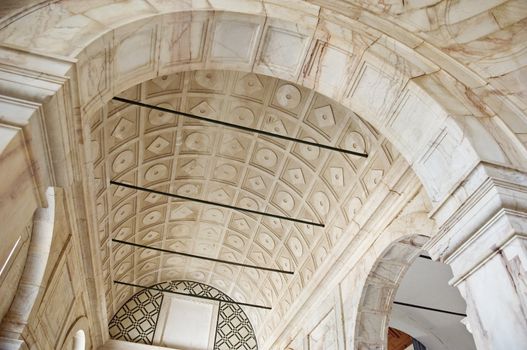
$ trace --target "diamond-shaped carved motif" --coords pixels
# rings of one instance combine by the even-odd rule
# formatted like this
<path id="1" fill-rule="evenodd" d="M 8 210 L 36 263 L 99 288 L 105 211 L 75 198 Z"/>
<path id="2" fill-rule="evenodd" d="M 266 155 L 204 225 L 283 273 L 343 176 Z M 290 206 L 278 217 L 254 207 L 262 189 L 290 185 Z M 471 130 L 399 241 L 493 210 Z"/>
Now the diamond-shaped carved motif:
<path id="1" fill-rule="evenodd" d="M 330 170 L 330 177 L 332 185 L 340 187 L 344 187 L 343 169 L 339 167 L 331 167 Z"/>
<path id="2" fill-rule="evenodd" d="M 230 200 L 230 197 L 225 190 L 221 189 L 218 189 L 210 194 L 210 198 L 214 201 L 220 202 L 224 202 Z"/>
<path id="3" fill-rule="evenodd" d="M 134 124 L 132 122 L 125 118 L 121 118 L 113 130 L 111 134 L 111 135 L 119 140 L 123 140 L 133 135 L 134 131 L 135 131 Z"/>
<path id="4" fill-rule="evenodd" d="M 243 230 L 241 231 L 247 230 L 250 228 L 246 220 L 242 218 L 239 218 L 234 220 L 234 224 L 236 225 L 238 229 Z"/>
<path id="5" fill-rule="evenodd" d="M 195 160 L 191 160 L 182 166 L 183 171 L 187 174 L 191 176 L 199 176 L 203 175 L 204 171 L 204 166 L 199 162 Z"/>
<path id="6" fill-rule="evenodd" d="M 154 193 L 150 193 L 145 197 L 145 201 L 150 203 L 153 204 L 157 202 L 162 196 L 158 194 Z"/>
<path id="7" fill-rule="evenodd" d="M 381 180 L 384 173 L 383 170 L 379 169 L 372 169 L 367 175 L 365 179 L 366 186 L 368 190 L 372 190 L 375 186 L 379 184 Z"/>

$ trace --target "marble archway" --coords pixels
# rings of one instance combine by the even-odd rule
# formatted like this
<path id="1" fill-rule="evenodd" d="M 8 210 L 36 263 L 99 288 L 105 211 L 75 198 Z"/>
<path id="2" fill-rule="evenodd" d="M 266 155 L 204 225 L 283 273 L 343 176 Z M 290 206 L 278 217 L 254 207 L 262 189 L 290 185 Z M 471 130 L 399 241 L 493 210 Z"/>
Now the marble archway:
<path id="1" fill-rule="evenodd" d="M 71 80 L 73 89 L 79 92 L 72 106 L 80 107 L 83 120 L 101 107 L 110 98 L 138 83 L 163 75 L 197 69 L 229 69 L 264 74 L 294 82 L 328 96 L 354 111 L 383 133 L 400 151 L 412 165 L 434 202 L 439 201 L 481 160 L 503 164 L 521 164 L 521 149 L 514 142 L 502 147 L 505 135 L 499 135 L 488 126 L 473 109 L 480 107 L 456 94 L 456 88 L 467 89 L 471 76 L 457 75 L 468 84 L 441 75 L 464 67 L 460 66 L 444 66 L 432 59 L 434 55 L 445 55 L 440 52 L 425 54 L 408 47 L 399 34 L 380 31 L 383 20 L 366 25 L 359 20 L 346 22 L 340 15 L 307 3 L 256 3 L 243 6 L 219 4 L 217 8 L 184 3 L 160 5 L 147 11 L 141 1 L 132 7 L 110 1 L 100 5 L 86 6 L 81 16 L 87 20 L 77 26 L 64 26 L 77 18 L 70 5 L 59 2 L 53 5 L 51 13 L 42 8 L 8 24 L 0 33 L 3 42 L 54 56 L 45 69 L 52 74 L 66 75 Z M 4 47 L 6 59 L 17 61 L 20 54 Z M 29 23 L 41 23 L 38 31 L 31 32 Z M 37 61 L 23 60 L 31 70 Z M 69 70 L 71 58 L 76 61 L 74 70 Z M 514 127 L 522 125 L 518 119 Z M 509 125 L 506 119 L 502 126 Z M 50 21 L 54 13 L 58 16 Z"/>
<path id="2" fill-rule="evenodd" d="M 0 37 L 7 46 L 2 47 L 2 58 L 10 78 L 2 81 L 4 94 L 19 99 L 7 102 L 25 111 L 7 119 L 9 124 L 37 132 L 29 147 L 32 154 L 41 154 L 40 147 L 54 156 L 43 156 L 36 161 L 36 182 L 41 190 L 51 184 L 73 189 L 72 201 L 81 208 L 78 221 L 83 232 L 97 232 L 97 225 L 94 221 L 95 203 L 79 200 L 94 185 L 87 180 L 93 178 L 82 166 L 90 153 L 88 141 L 89 119 L 115 95 L 138 83 L 167 74 L 203 68 L 228 69 L 265 74 L 297 83 L 326 95 L 354 111 L 381 131 L 402 153 L 422 182 L 435 207 L 434 216 L 444 228 L 434 241 L 436 257 L 458 259 L 452 252 L 465 242 L 472 231 L 461 234 L 459 227 L 450 230 L 455 223 L 465 224 L 457 217 L 467 211 L 455 211 L 473 194 L 481 190 L 489 178 L 502 177 L 513 182 L 518 168 L 522 169 L 525 151 L 520 139 L 526 123 L 505 103 L 485 99 L 493 87 L 418 36 L 404 30 L 386 31 L 387 19 L 381 16 L 359 15 L 351 19 L 329 9 L 306 3 L 243 2 L 243 6 L 179 4 L 139 1 L 130 6 L 111 1 L 88 5 L 76 10 L 69 4 L 58 1 L 48 8 L 39 9 L 13 20 L 0 30 Z M 84 246 L 92 248 L 85 256 L 86 264 L 93 264 L 92 299 L 101 301 L 103 295 L 98 253 L 93 235 L 81 236 Z M 482 216 L 476 226 L 502 209 L 499 202 L 487 210 L 479 210 Z M 459 244 L 452 246 L 449 239 L 443 239 L 450 231 L 459 234 Z M 467 277 L 466 271 L 479 263 L 460 264 L 460 279 Z M 483 261 L 490 250 L 485 246 L 480 254 Z M 35 126 L 45 125 L 46 133 Z M 468 206 L 477 210 L 471 201 Z"/>
<path id="3" fill-rule="evenodd" d="M 369 271 L 363 286 L 357 311 L 354 340 L 356 348 L 371 348 L 386 349 L 389 321 L 389 317 L 397 288 L 406 271 L 422 250 L 423 246 L 435 232 L 435 224 L 427 218 L 425 213 L 414 213 L 396 219 L 385 231 L 392 236 L 392 240 L 384 239 L 374 243 L 373 251 L 377 253 L 370 258 L 366 258 L 364 262 L 370 261 L 371 267 L 365 269 Z"/>

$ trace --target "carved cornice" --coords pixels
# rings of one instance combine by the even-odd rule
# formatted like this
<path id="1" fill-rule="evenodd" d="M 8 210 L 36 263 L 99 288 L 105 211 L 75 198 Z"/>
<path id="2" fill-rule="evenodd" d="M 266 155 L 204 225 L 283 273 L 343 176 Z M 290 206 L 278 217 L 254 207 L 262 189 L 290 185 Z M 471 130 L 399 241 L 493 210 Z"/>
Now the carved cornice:
<path id="1" fill-rule="evenodd" d="M 522 230 L 521 221 L 527 219 L 527 174 L 520 170 L 498 165 L 483 162 L 476 166 L 463 183 L 452 194 L 449 201 L 445 203 L 431 215 L 441 223 L 438 234 L 431 239 L 425 247 L 431 254 L 434 259 L 438 259 L 452 265 L 455 277 L 452 283 L 458 283 L 474 270 L 478 268 L 483 262 L 500 249 L 514 236 L 518 234 L 526 234 Z"/>

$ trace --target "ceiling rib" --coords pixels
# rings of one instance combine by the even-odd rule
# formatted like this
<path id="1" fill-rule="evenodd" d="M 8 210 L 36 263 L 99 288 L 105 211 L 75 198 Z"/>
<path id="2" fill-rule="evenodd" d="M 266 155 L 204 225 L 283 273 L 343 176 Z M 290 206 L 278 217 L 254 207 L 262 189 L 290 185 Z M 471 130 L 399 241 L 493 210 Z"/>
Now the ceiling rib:
<path id="1" fill-rule="evenodd" d="M 186 253 L 154 247 L 139 244 L 116 239 L 112 239 L 112 241 L 118 243 L 151 250 L 188 257 L 211 261 L 227 264 L 250 268 L 280 273 L 293 275 L 295 271 L 289 271 L 259 266 L 240 263 L 221 259 L 217 259 L 203 256 Z"/>
<path id="2" fill-rule="evenodd" d="M 323 223 L 314 222 L 301 219 L 293 218 L 275 214 L 263 212 L 255 210 L 243 208 L 225 204 L 200 199 L 191 197 L 183 196 L 171 193 L 150 189 L 133 185 L 115 181 L 111 179 L 110 184 L 124 187 L 136 190 L 167 196 L 179 199 L 191 201 L 209 205 L 217 206 L 244 212 L 266 216 L 288 221 L 321 227 L 326 227 Z"/>
<path id="3" fill-rule="evenodd" d="M 153 287 L 141 285 L 120 281 L 114 280 L 113 283 L 132 287 L 136 287 L 141 289 L 145 289 L 180 295 L 203 299 L 216 301 L 233 304 L 269 310 L 273 309 L 268 306 L 232 301 L 234 300 L 227 300 L 199 295 L 191 294 L 162 289 L 159 287 Z"/>
<path id="4" fill-rule="evenodd" d="M 227 122 L 209 118 L 174 110 L 149 104 L 120 97 L 113 97 L 113 100 L 156 110 L 193 119 L 216 124 L 245 131 L 261 134 L 267 136 L 295 142 L 342 153 L 367 158 L 368 154 L 322 144 L 273 133 L 266 131 L 252 128 Z"/>

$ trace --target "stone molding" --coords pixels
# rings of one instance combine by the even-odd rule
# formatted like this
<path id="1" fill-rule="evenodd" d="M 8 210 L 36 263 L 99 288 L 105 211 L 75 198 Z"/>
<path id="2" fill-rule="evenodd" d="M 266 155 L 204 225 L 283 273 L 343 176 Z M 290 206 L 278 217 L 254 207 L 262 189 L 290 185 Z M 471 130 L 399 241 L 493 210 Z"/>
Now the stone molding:
<path id="1" fill-rule="evenodd" d="M 456 189 L 450 198 L 431 215 L 440 225 L 438 233 L 425 246 L 434 259 L 440 260 L 451 265 L 455 277 L 452 283 L 458 284 L 471 273 L 504 247 L 515 236 L 524 236 L 527 232 L 525 225 L 527 217 L 527 176 L 523 171 L 493 164 L 485 163 L 480 163 L 471 173 L 460 187 Z M 470 255 L 470 259 L 465 258 Z"/>
<path id="2" fill-rule="evenodd" d="M 203 68 L 228 68 L 269 74 L 297 82 L 326 94 L 358 112 L 390 138 L 414 166 L 434 201 L 440 201 L 452 186 L 456 185 L 478 159 L 519 164 L 525 155 L 522 144 L 513 142 L 505 148 L 500 146 L 511 134 L 506 126 L 513 122 L 499 123 L 494 111 L 482 113 L 487 110 L 480 102 L 464 98 L 467 89 L 441 69 L 441 64 L 455 62 L 444 58 L 438 66 L 422 55 L 429 51 L 414 49 L 427 43 L 404 30 L 386 31 L 388 21 L 382 19 L 374 20 L 368 12 L 355 8 L 356 18 L 348 18 L 321 7 L 305 3 L 246 2 L 237 14 L 231 13 L 232 7 L 222 3 L 215 4 L 215 12 L 208 6 L 194 8 L 195 4 L 168 5 L 155 2 L 154 6 L 139 1 L 135 5 L 122 10 L 122 15 L 127 14 L 126 21 L 120 20 L 119 5 L 109 3 L 99 8 L 87 6 L 83 15 L 89 18 L 101 18 L 102 28 L 95 26 L 91 30 L 81 27 L 67 29 L 70 36 L 80 35 L 82 39 L 76 47 L 46 45 L 40 48 L 41 52 L 78 58 L 77 75 L 83 82 L 79 87 L 79 96 L 83 113 L 91 113 L 104 101 L 134 84 L 160 75 L 185 70 Z M 215 47 L 232 44 L 220 42 L 227 32 L 236 32 L 236 25 L 254 26 L 253 40 L 263 41 L 252 52 L 242 54 L 250 60 L 240 63 L 240 56 L 215 58 Z M 163 56 L 163 52 L 172 52 L 169 42 L 161 40 L 161 31 L 174 30 L 182 26 L 202 26 L 201 35 L 185 34 L 185 40 L 191 49 L 191 57 L 183 59 Z M 298 67 L 287 67 L 282 64 L 292 60 L 263 52 L 267 46 L 264 41 L 279 38 L 298 41 Z M 370 78 L 377 81 L 376 86 L 387 84 L 379 94 L 387 98 L 364 103 L 360 91 Z M 137 40 L 146 43 L 141 51 L 160 53 L 142 57 L 140 62 L 132 64 L 123 58 L 131 56 Z M 14 22 L 0 33 L 7 43 L 24 47 L 23 40 L 11 31 Z M 335 71 L 327 68 L 326 60 L 337 60 L 350 79 L 334 80 Z M 423 124 L 425 111 L 436 110 L 428 118 L 427 132 L 408 129 L 408 125 Z M 418 108 L 426 106 L 423 111 L 414 111 L 417 119 L 403 127 L 401 118 L 411 119 L 408 108 Z M 477 140 L 476 133 L 501 142 L 480 144 Z M 292 25 L 286 18 L 298 19 L 303 26 Z M 345 28 L 344 33 L 331 30 L 336 24 Z M 37 21 L 41 20 L 39 10 L 29 16 Z M 349 52 L 349 40 L 355 36 L 353 52 Z M 88 72 L 100 69 L 101 74 L 89 76 Z M 473 87 L 475 79 L 469 79 L 467 86 Z M 400 37 L 396 40 L 389 37 L 387 32 Z M 521 118 L 514 121 L 516 127 L 521 126 Z M 257 22 L 255 18 L 267 18 L 264 22 Z M 40 33 L 34 33 L 36 43 L 40 37 Z M 456 77 L 465 77 L 470 74 L 457 74 Z M 463 158 L 465 162 L 457 162 L 455 158 Z M 444 54 L 437 51 L 430 57 Z M 309 77 L 310 72 L 316 72 L 315 77 Z M 192 12 L 192 22 L 187 18 Z M 407 139 L 399 136 L 409 134 Z M 63 5 L 59 1 L 57 10 Z"/>
<path id="3" fill-rule="evenodd" d="M 440 226 L 439 236 L 429 244 L 437 257 L 455 265 L 459 255 L 498 229 L 505 232 L 499 244 L 504 248 L 508 238 L 521 236 L 506 235 L 512 230 L 522 230 L 525 205 L 524 177 L 521 170 L 495 175 L 492 166 L 481 167 L 480 160 L 520 167 L 524 164 L 525 107 L 517 96 L 507 98 L 507 89 L 495 90 L 486 79 L 500 80 L 499 76 L 482 77 L 436 49 L 434 45 L 386 20 L 379 20 L 373 13 L 353 6 L 352 19 L 311 4 L 292 2 L 243 2 L 244 8 L 234 8 L 220 1 L 216 7 L 193 8 L 197 3 L 149 1 L 138 0 L 128 7 L 106 1 L 105 7 L 86 7 L 80 16 L 90 25 L 69 26 L 41 11 L 18 17 L 0 30 L 0 40 L 10 43 L 0 49 L 1 75 L 2 106 L 9 106 L 6 116 L 2 115 L 2 124 L 22 128 L 32 145 L 33 158 L 44 161 L 35 167 L 42 200 L 45 186 L 60 185 L 75 187 L 67 201 L 77 214 L 78 232 L 82 232 L 83 246 L 90 247 L 85 266 L 93 280 L 92 303 L 104 298 L 100 271 L 89 263 L 98 261 L 98 246 L 87 235 L 98 231 L 93 223 L 95 207 L 85 196 L 91 185 L 84 182 L 88 175 L 84 170 L 83 140 L 87 139 L 85 121 L 114 95 L 137 83 L 165 74 L 193 69 L 227 68 L 264 73 L 297 82 L 334 98 L 348 107 L 353 107 L 392 141 L 403 153 L 419 176 L 436 206 L 433 216 Z M 219 48 L 226 33 L 241 32 L 239 28 L 249 28 L 254 35 L 247 38 L 251 50 L 228 56 Z M 173 43 L 161 34 L 171 29 L 175 35 L 196 30 L 201 26 L 200 35 L 189 34 L 183 52 L 189 52 L 188 57 L 175 57 Z M 477 258 L 471 266 L 463 266 L 458 273 L 465 276 L 487 258 L 492 246 L 477 248 Z M 283 47 L 295 48 L 297 55 L 291 58 L 284 54 L 269 55 L 265 50 Z M 371 93 L 380 99 L 372 101 L 364 98 Z M 481 73 L 489 63 L 482 62 L 482 66 L 475 65 Z M 17 111 L 24 111 L 23 118 L 18 119 Z M 495 62 L 502 58 L 489 58 L 488 62 Z M 65 9 L 57 2 L 55 9 Z M 345 77 L 335 80 L 335 73 Z M 40 31 L 31 33 L 33 27 Z"/>

